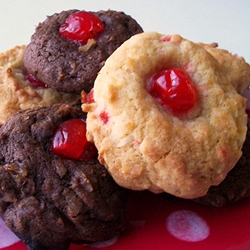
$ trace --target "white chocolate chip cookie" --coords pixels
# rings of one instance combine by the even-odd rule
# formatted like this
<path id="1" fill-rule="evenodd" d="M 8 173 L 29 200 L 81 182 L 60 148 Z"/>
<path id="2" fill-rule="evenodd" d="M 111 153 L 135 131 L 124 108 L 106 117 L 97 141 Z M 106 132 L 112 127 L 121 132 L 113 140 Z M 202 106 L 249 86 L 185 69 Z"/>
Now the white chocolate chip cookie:
<path id="1" fill-rule="evenodd" d="M 165 192 L 184 198 L 195 198 L 206 194 L 209 187 L 220 183 L 234 166 L 242 154 L 241 150 L 246 134 L 246 126 L 245 99 L 239 95 L 228 79 L 217 60 L 213 56 L 200 46 L 185 39 L 178 35 L 167 36 L 153 32 L 147 32 L 134 36 L 127 41 L 112 54 L 101 70 L 95 82 L 92 102 L 90 97 L 82 104 L 83 111 L 89 112 L 87 119 L 88 140 L 93 141 L 98 149 L 100 162 L 104 164 L 119 185 L 135 190 L 141 190 L 148 189 L 156 193 Z M 149 90 L 149 83 L 154 75 L 162 70 L 171 68 L 179 69 L 189 76 L 196 92 L 193 106 L 180 115 L 173 112 L 174 109 L 165 106 L 155 98 Z M 158 87 L 163 88 L 159 82 Z"/>

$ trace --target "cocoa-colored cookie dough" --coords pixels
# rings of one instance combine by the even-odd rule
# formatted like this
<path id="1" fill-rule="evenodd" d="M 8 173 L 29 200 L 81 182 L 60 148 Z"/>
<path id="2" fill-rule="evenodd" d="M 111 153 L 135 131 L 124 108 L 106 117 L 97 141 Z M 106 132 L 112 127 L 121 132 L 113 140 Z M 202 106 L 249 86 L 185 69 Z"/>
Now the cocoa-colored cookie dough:
<path id="1" fill-rule="evenodd" d="M 35 32 L 32 36 L 31 41 L 26 50 L 24 56 L 24 64 L 30 73 L 34 75 L 40 80 L 46 83 L 47 85 L 60 91 L 80 93 L 83 90 L 89 92 L 93 85 L 98 72 L 104 64 L 106 60 L 122 43 L 135 34 L 142 32 L 142 29 L 136 21 L 131 17 L 122 12 L 112 11 L 113 10 L 92 12 L 100 18 L 105 27 L 104 31 L 93 41 L 91 46 L 87 45 L 83 45 L 77 42 L 62 37 L 59 32 L 60 25 L 72 14 L 79 10 L 69 10 L 49 16 L 43 23 L 38 24 Z"/>
<path id="2" fill-rule="evenodd" d="M 53 132 L 63 121 L 73 118 L 85 118 L 79 107 L 79 105 L 56 104 L 48 107 L 35 108 L 20 112 L 11 117 L 0 129 L 0 214 L 8 227 L 32 250 L 45 249 L 53 249 L 66 250 L 71 242 L 76 243 L 85 243 L 106 240 L 116 236 L 124 227 L 127 192 L 115 183 L 104 167 L 96 159 L 89 161 L 81 161 L 64 159 L 52 154 L 50 149 Z"/>

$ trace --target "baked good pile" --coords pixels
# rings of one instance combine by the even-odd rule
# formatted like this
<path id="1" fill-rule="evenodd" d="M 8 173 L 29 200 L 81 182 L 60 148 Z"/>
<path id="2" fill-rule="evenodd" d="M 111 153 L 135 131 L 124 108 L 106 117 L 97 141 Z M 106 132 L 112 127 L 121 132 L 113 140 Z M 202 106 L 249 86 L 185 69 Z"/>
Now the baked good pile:
<path id="1" fill-rule="evenodd" d="M 243 58 L 219 48 L 217 44 L 194 43 L 176 34 L 168 35 L 144 31 L 136 20 L 124 13 L 111 10 L 94 12 L 69 10 L 49 16 L 36 28 L 29 45 L 19 46 L 0 54 L 0 88 L 3 98 L 0 104 L 0 180 L 0 213 L 9 228 L 31 249 L 68 249 L 71 243 L 86 243 L 107 240 L 122 232 L 125 226 L 127 197 L 134 190 L 149 190 L 155 193 L 167 193 L 178 198 L 191 199 L 202 204 L 220 207 L 248 196 L 250 192 L 249 156 L 250 138 L 245 92 L 250 85 L 250 66 Z"/>
<path id="2" fill-rule="evenodd" d="M 71 243 L 88 243 L 108 240 L 116 236 L 124 229 L 128 191 L 124 188 L 118 186 L 106 169 L 97 159 L 97 151 L 94 145 L 86 140 L 86 113 L 81 111 L 80 92 L 83 90 L 87 92 L 92 88 L 98 72 L 112 52 L 130 37 L 142 31 L 140 25 L 131 17 L 122 12 L 112 11 L 100 11 L 96 13 L 76 10 L 69 10 L 47 17 L 45 21 L 38 25 L 30 43 L 26 46 L 18 46 L 0 54 L 1 75 L 0 82 L 0 89 L 3 98 L 0 104 L 1 115 L 0 140 L 1 147 L 0 158 L 0 177 L 1 181 L 0 196 L 0 214 L 9 228 L 26 244 L 29 249 L 68 249 Z M 76 32 L 86 35 L 85 39 L 80 39 Z"/>

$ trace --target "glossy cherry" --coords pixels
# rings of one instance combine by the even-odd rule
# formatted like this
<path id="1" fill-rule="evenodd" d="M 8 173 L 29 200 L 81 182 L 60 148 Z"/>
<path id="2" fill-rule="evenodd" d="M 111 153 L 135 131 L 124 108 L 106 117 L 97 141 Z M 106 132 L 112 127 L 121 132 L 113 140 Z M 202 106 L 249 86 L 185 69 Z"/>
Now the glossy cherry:
<path id="1" fill-rule="evenodd" d="M 63 24 L 62 23 L 59 29 L 59 33 L 64 37 L 73 41 L 78 41 L 83 44 L 87 44 L 88 40 L 90 39 L 94 39 L 103 31 L 105 27 L 104 25 L 98 16 L 92 13 L 83 11 L 79 11 L 70 15 Z"/>
<path id="2" fill-rule="evenodd" d="M 156 98 L 158 102 L 169 110 L 176 115 L 182 115 L 187 113 L 196 105 L 197 101 L 197 87 L 193 84 L 191 79 L 186 72 L 181 69 L 177 68 L 171 68 L 167 69 L 161 71 L 157 73 L 150 79 L 149 84 L 149 92 L 152 96 Z"/>
<path id="3" fill-rule="evenodd" d="M 87 141 L 86 134 L 86 122 L 81 119 L 74 118 L 66 121 L 61 124 L 55 131 L 53 136 L 51 145 L 51 149 L 54 154 L 64 158 L 69 158 L 79 160 L 91 160 L 97 156 L 97 150 L 95 146 L 91 142 Z"/>
<path id="4" fill-rule="evenodd" d="M 29 73 L 27 73 L 25 78 L 29 81 L 31 86 L 35 88 L 47 88 L 47 87 L 43 82 L 38 79 L 33 75 Z"/>

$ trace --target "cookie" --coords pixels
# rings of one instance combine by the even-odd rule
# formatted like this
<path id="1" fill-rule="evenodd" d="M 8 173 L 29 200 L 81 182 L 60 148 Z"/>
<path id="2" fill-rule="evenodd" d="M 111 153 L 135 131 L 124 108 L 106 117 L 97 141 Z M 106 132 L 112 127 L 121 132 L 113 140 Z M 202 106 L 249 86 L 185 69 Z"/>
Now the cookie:
<path id="1" fill-rule="evenodd" d="M 242 155 L 241 149 L 245 139 L 247 118 L 245 113 L 246 103 L 244 98 L 238 94 L 224 73 L 216 59 L 200 46 L 177 35 L 164 35 L 153 32 L 145 32 L 132 37 L 117 49 L 109 58 L 100 72 L 95 82 L 93 92 L 86 101 L 83 94 L 83 110 L 88 112 L 87 121 L 88 139 L 94 142 L 99 152 L 99 160 L 108 170 L 119 185 L 135 190 L 148 189 L 155 193 L 166 192 L 181 198 L 196 198 L 206 194 L 210 186 L 219 184 L 233 167 Z"/>
<path id="2" fill-rule="evenodd" d="M 122 12 L 118 12 L 110 10 L 106 11 L 90 12 L 86 12 L 92 14 L 99 19 L 104 26 L 104 30 L 94 39 L 89 39 L 89 43 L 85 44 L 81 44 L 80 42 L 63 37 L 59 31 L 61 26 L 72 14 L 79 13 L 79 10 L 69 10 L 49 16 L 43 23 L 38 25 L 24 54 L 24 64 L 30 73 L 49 86 L 60 91 L 80 93 L 83 90 L 88 93 L 92 87 L 97 74 L 109 56 L 126 40 L 135 34 L 142 32 L 142 29 L 134 19 Z"/>
<path id="3" fill-rule="evenodd" d="M 238 54 L 233 54 L 226 50 L 218 48 L 218 44 L 214 43 L 210 44 L 204 44 L 200 43 L 199 45 L 200 45 L 205 49 L 214 57 L 215 57 L 223 69 L 228 78 L 231 83 L 240 94 L 242 94 L 245 89 L 249 86 L 250 86 L 250 66 L 245 60 L 243 57 L 236 55 Z"/>
<path id="4" fill-rule="evenodd" d="M 79 105 L 57 104 L 47 107 L 42 107 L 25 110 L 13 115 L 0 129 L 0 178 L 1 182 L 0 195 L 0 214 L 5 221 L 7 226 L 31 249 L 68 249 L 70 243 L 85 243 L 110 239 L 120 233 L 124 227 L 127 192 L 117 185 L 104 167 L 95 159 L 84 161 L 63 158 L 51 153 L 51 139 L 55 130 L 65 121 L 74 118 L 85 118 Z"/>
<path id="5" fill-rule="evenodd" d="M 225 179 L 218 186 L 214 186 L 210 187 L 206 195 L 202 197 L 195 199 L 195 201 L 204 205 L 208 205 L 216 207 L 221 207 L 240 200 L 250 196 L 250 158 L 249 154 L 250 150 L 250 120 L 248 120 L 248 129 L 246 139 L 242 148 L 243 154 L 242 156 L 235 166 L 228 174 Z"/>
<path id="6" fill-rule="evenodd" d="M 78 95 L 60 92 L 53 89 L 45 87 L 39 88 L 32 86 L 30 82 L 26 78 L 27 72 L 23 64 L 22 60 L 24 51 L 26 47 L 25 45 L 21 46 L 17 46 L 7 51 L 0 53 L 0 93 L 1 97 L 0 110 L 0 126 L 9 118 L 18 111 L 23 110 L 37 106 L 43 106 L 50 105 L 61 102 L 65 103 L 69 103 L 77 99 Z"/>

